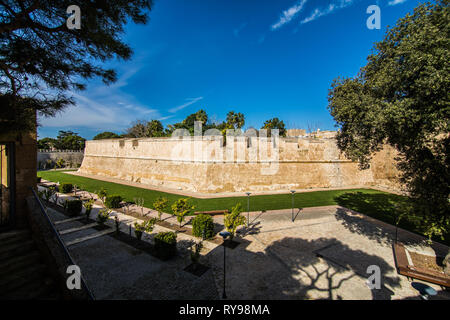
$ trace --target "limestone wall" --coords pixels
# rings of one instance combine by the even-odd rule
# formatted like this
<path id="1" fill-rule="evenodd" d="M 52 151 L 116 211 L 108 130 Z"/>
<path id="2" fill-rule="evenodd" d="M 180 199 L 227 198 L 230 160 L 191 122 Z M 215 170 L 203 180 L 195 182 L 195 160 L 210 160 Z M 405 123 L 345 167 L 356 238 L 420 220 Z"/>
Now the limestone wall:
<path id="1" fill-rule="evenodd" d="M 339 152 L 334 139 L 281 138 L 277 139 L 249 137 L 228 138 L 224 144 L 223 137 L 214 137 L 152 138 L 142 139 L 118 139 L 87 141 L 82 165 L 78 172 L 88 174 L 106 176 L 157 186 L 208 193 L 247 191 L 264 191 L 328 187 L 339 187 L 381 185 L 392 186 L 396 173 L 392 152 L 386 149 L 375 155 L 371 169 L 359 171 L 358 164 L 348 160 Z"/>

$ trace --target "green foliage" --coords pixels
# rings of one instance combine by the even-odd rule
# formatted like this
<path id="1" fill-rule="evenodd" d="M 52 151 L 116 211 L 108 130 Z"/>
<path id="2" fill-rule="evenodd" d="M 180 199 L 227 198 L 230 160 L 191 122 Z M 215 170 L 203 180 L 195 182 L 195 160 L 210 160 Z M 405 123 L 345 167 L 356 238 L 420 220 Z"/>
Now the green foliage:
<path id="1" fill-rule="evenodd" d="M 185 219 L 185 216 L 191 214 L 195 206 L 191 205 L 190 200 L 189 198 L 182 198 L 177 200 L 173 205 L 172 203 L 172 209 L 173 213 L 177 218 L 177 220 L 180 224 L 180 228 Z"/>
<path id="2" fill-rule="evenodd" d="M 156 235 L 154 239 L 155 243 L 155 248 L 157 255 L 163 259 L 168 259 L 176 255 L 177 250 L 176 243 L 177 234 L 173 232 L 161 232 Z"/>
<path id="3" fill-rule="evenodd" d="M 63 168 L 65 165 L 65 160 L 61 158 L 57 160 L 56 163 L 56 167 L 59 168 Z"/>
<path id="4" fill-rule="evenodd" d="M 145 121 L 141 120 L 135 122 L 131 127 L 127 129 L 127 137 L 139 138 L 144 137 L 164 137 L 164 128 L 162 124 L 159 120 L 155 120 Z"/>
<path id="5" fill-rule="evenodd" d="M 40 149 L 49 150 L 55 147 L 56 143 L 56 139 L 52 138 L 45 137 L 47 138 L 39 139 L 37 142 L 37 148 Z"/>
<path id="6" fill-rule="evenodd" d="M 134 225 L 135 230 L 135 234 L 138 239 L 141 239 L 143 231 L 149 233 L 153 231 L 155 223 L 156 223 L 156 218 L 154 218 L 149 220 L 145 221 L 140 222 L 142 223 L 135 222 Z"/>
<path id="7" fill-rule="evenodd" d="M 197 216 L 192 220 L 192 231 L 194 236 L 203 238 L 204 237 L 206 239 L 214 237 L 214 225 L 213 218 L 209 215 L 203 214 L 201 214 Z"/>
<path id="8" fill-rule="evenodd" d="M 161 220 L 161 216 L 162 212 L 167 209 L 168 205 L 169 202 L 167 198 L 161 196 L 159 197 L 158 197 L 156 201 L 153 202 L 153 207 L 158 213 L 158 220 Z"/>
<path id="9" fill-rule="evenodd" d="M 272 119 L 265 121 L 264 124 L 261 129 L 266 129 L 267 131 L 267 136 L 270 137 L 271 135 L 271 130 L 274 129 L 278 129 L 279 131 L 279 136 L 281 137 L 285 137 L 287 132 L 283 121 L 278 119 L 279 118 L 272 118 Z"/>
<path id="10" fill-rule="evenodd" d="M 429 3 L 421 4 L 410 14 L 399 20 L 395 26 L 389 30 L 383 40 L 375 44 L 374 51 L 368 58 L 368 63 L 360 71 L 356 78 L 334 79 L 329 95 L 328 109 L 340 128 L 337 138 L 338 145 L 348 158 L 359 161 L 362 168 L 369 168 L 372 154 L 387 144 L 398 150 L 399 181 L 405 186 L 415 207 L 409 213 L 421 217 L 422 233 L 429 236 L 447 233 L 450 220 L 450 134 L 450 96 L 449 92 L 450 74 L 450 42 L 449 5 L 448 1 L 437 1 L 433 4 Z"/>
<path id="11" fill-rule="evenodd" d="M 0 51 L 0 79 L 0 105 L 1 133 L 10 131 L 25 132 L 35 129 L 34 117 L 37 110 L 41 115 L 52 116 L 74 102 L 71 91 L 85 89 L 85 80 L 100 77 L 104 83 L 109 84 L 117 80 L 116 71 L 102 67 L 104 62 L 113 58 L 128 60 L 132 54 L 132 49 L 123 41 L 126 22 L 146 24 L 151 6 L 150 0 L 125 1 L 74 1 L 67 0 L 51 1 L 33 1 L 11 0 L 2 2 L 1 8 L 2 14 L 0 25 L 2 44 Z M 78 5 L 82 16 L 81 29 L 67 29 L 67 8 L 74 4 Z"/>
<path id="12" fill-rule="evenodd" d="M 200 257 L 200 253 L 203 247 L 203 243 L 200 241 L 201 242 L 196 242 L 191 249 L 190 256 L 192 263 L 197 264 L 199 261 Z"/>
<path id="13" fill-rule="evenodd" d="M 76 216 L 80 214 L 82 210 L 82 201 L 80 200 L 68 200 L 67 203 L 67 214 L 70 216 Z"/>
<path id="14" fill-rule="evenodd" d="M 106 189 L 102 187 L 101 188 L 101 189 L 97 191 L 97 189 L 95 192 L 103 202 L 105 202 L 105 198 L 106 198 L 108 194 Z"/>
<path id="15" fill-rule="evenodd" d="M 121 138 L 121 136 L 117 134 L 112 132 L 107 131 L 105 132 L 100 133 L 95 136 L 94 136 L 93 140 L 111 139 L 114 139 Z"/>
<path id="16" fill-rule="evenodd" d="M 246 218 L 240 214 L 243 210 L 242 211 L 242 207 L 241 203 L 239 203 L 233 207 L 232 208 L 230 213 L 224 215 L 224 227 L 225 225 L 227 231 L 231 233 L 230 239 L 233 239 L 235 233 L 238 226 L 243 225 L 246 223 Z"/>
<path id="17" fill-rule="evenodd" d="M 56 194 L 57 192 L 55 187 L 51 186 L 51 187 L 45 189 L 43 193 L 43 197 L 47 203 L 47 205 Z"/>
<path id="18" fill-rule="evenodd" d="M 70 183 L 63 183 L 60 185 L 60 189 L 62 193 L 71 193 L 73 189 L 73 185 Z"/>
<path id="19" fill-rule="evenodd" d="M 144 226 L 145 221 L 142 223 L 135 222 L 134 225 L 134 232 L 137 239 L 141 240 L 143 232 L 145 231 L 145 224 Z"/>
<path id="20" fill-rule="evenodd" d="M 120 205 L 123 199 L 122 196 L 118 195 L 110 195 L 105 197 L 105 206 L 108 208 L 120 208 Z"/>
<path id="21" fill-rule="evenodd" d="M 231 111 L 227 113 L 226 122 L 228 124 L 230 128 L 235 129 L 240 129 L 244 126 L 245 122 L 245 116 L 241 113 L 240 112 L 236 113 L 233 111 Z"/>
<path id="22" fill-rule="evenodd" d="M 112 212 L 111 210 L 104 208 L 100 210 L 97 217 L 97 222 L 102 225 L 103 224 L 107 221 L 109 217 Z"/>
<path id="23" fill-rule="evenodd" d="M 87 219 L 88 219 L 92 210 L 94 204 L 94 200 L 93 199 L 89 199 L 91 200 L 88 200 L 84 202 L 83 201 L 83 205 L 85 209 L 85 214 Z"/>

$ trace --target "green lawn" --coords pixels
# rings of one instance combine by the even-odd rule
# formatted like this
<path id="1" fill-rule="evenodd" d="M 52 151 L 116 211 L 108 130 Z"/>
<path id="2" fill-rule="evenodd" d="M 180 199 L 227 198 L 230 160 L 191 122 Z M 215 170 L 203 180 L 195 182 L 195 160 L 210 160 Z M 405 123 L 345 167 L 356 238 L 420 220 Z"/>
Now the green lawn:
<path id="1" fill-rule="evenodd" d="M 388 223 L 395 224 L 395 219 L 398 213 L 396 208 L 397 204 L 403 201 L 407 201 L 407 198 L 397 195 L 370 189 L 348 189 L 346 190 L 336 190 L 296 193 L 294 197 L 294 207 L 299 208 L 332 205 L 340 205 Z M 135 197 L 144 198 L 144 207 L 151 208 L 154 200 L 161 195 L 168 198 L 170 204 L 180 198 L 185 198 L 185 196 L 134 187 L 67 174 L 61 171 L 41 171 L 37 174 L 44 179 L 55 182 L 75 184 L 84 190 L 94 192 L 104 187 L 109 194 L 119 194 L 127 201 L 133 201 Z M 278 194 L 276 195 L 262 195 L 250 197 L 250 211 L 284 209 L 291 208 L 292 201 L 291 194 Z M 240 202 L 246 212 L 247 209 L 247 196 L 235 197 L 204 199 L 192 198 L 192 202 L 195 206 L 195 211 L 203 211 L 228 209 Z M 399 226 L 413 232 L 420 233 L 413 218 L 408 216 L 400 222 Z M 448 243 L 448 237 L 446 237 L 446 243 Z M 171 212 L 171 208 L 166 211 Z"/>

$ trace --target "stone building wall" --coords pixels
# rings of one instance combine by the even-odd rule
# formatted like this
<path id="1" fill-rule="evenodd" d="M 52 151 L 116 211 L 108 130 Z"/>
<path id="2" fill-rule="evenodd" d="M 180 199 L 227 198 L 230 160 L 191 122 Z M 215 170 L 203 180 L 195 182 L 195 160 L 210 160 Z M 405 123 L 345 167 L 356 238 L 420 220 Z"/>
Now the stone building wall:
<path id="1" fill-rule="evenodd" d="M 36 155 L 37 151 L 36 138 L 37 136 L 35 131 L 30 133 L 14 134 L 6 134 L 0 135 L 0 142 L 5 143 L 14 143 L 14 151 L 13 155 L 14 163 L 14 169 L 13 176 L 10 177 L 10 183 L 7 189 L 14 188 L 14 198 L 15 209 L 13 213 L 15 226 L 20 227 L 27 225 L 27 213 L 26 198 L 32 194 L 31 189 L 36 187 L 36 169 L 37 163 Z M 6 177 L 6 171 L 2 173 L 2 180 Z M 2 181 L 2 188 L 6 187 L 6 182 Z M 7 203 L 8 207 L 5 206 L 5 213 L 11 204 Z M 6 196 L 4 200 L 9 202 Z M 12 192 L 12 190 L 8 190 L 8 192 Z"/>
<path id="2" fill-rule="evenodd" d="M 359 170 L 358 164 L 347 159 L 339 152 L 334 139 L 279 138 L 275 140 L 252 137 L 227 138 L 225 146 L 222 137 L 151 138 L 141 139 L 119 139 L 87 141 L 82 165 L 78 172 L 86 174 L 105 176 L 157 186 L 207 193 L 253 191 L 272 191 L 293 189 L 362 186 L 395 186 L 395 176 L 397 172 L 394 163 L 392 150 L 387 148 L 374 155 L 371 168 L 367 170 Z"/>
<path id="3" fill-rule="evenodd" d="M 37 157 L 37 163 L 38 169 L 45 169 L 47 165 L 47 161 L 50 160 L 55 163 L 60 159 L 64 159 L 66 166 L 73 167 L 79 167 L 83 161 L 84 153 L 81 151 L 58 151 L 42 150 L 38 150 Z"/>

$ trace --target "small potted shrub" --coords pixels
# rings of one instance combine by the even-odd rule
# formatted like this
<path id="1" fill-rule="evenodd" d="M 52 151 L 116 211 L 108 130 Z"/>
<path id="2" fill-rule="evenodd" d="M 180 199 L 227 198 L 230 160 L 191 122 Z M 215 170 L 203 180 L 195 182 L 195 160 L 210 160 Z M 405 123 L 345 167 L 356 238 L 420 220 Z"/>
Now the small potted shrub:
<path id="1" fill-rule="evenodd" d="M 157 199 L 153 204 L 154 209 L 157 211 L 158 215 L 158 220 L 161 220 L 161 215 L 164 210 L 168 207 L 168 199 L 160 196 Z"/>
<path id="2" fill-rule="evenodd" d="M 155 243 L 155 248 L 157 255 L 161 258 L 165 260 L 175 256 L 177 251 L 176 242 L 177 235 L 173 232 L 161 232 L 156 235 L 154 239 Z"/>
<path id="3" fill-rule="evenodd" d="M 107 190 L 103 188 L 99 189 L 101 190 L 95 191 L 95 192 L 102 201 L 104 203 L 105 201 L 106 196 L 107 198 Z"/>
<path id="4" fill-rule="evenodd" d="M 174 215 L 176 216 L 181 228 L 182 224 L 185 220 L 185 216 L 190 214 L 196 206 L 191 205 L 190 200 L 189 198 L 180 198 L 171 206 Z"/>
<path id="5" fill-rule="evenodd" d="M 120 208 L 120 203 L 122 202 L 123 198 L 119 195 L 110 195 L 105 197 L 105 206 L 108 208 Z"/>
<path id="6" fill-rule="evenodd" d="M 135 222 L 134 225 L 134 231 L 135 235 L 138 240 L 141 240 L 143 232 L 145 231 L 145 221 L 142 223 Z"/>
<path id="7" fill-rule="evenodd" d="M 60 185 L 60 189 L 62 193 L 67 193 L 65 194 L 72 192 L 73 188 L 73 185 L 70 183 L 63 183 Z"/>
<path id="8" fill-rule="evenodd" d="M 232 207 L 231 212 L 227 214 L 224 215 L 224 227 L 225 225 L 227 231 L 230 232 L 230 241 L 232 241 L 234 236 L 236 232 L 237 227 L 246 223 L 246 219 L 245 217 L 241 215 L 242 211 L 242 206 L 239 202 L 236 206 Z"/>
<path id="9" fill-rule="evenodd" d="M 92 199 L 91 199 L 84 202 L 83 205 L 85 209 L 86 220 L 88 220 L 94 204 L 94 200 Z"/>
<path id="10" fill-rule="evenodd" d="M 103 225 L 108 219 L 111 213 L 111 211 L 107 209 L 104 208 L 99 211 L 97 218 L 97 222 L 101 225 Z"/>
<path id="11" fill-rule="evenodd" d="M 214 237 L 214 225 L 213 218 L 209 215 L 203 214 L 201 214 L 197 216 L 192 220 L 192 229 L 193 235 L 197 237 L 201 237 L 202 239 L 206 239 Z"/>
<path id="12" fill-rule="evenodd" d="M 195 243 L 193 247 L 191 247 L 190 257 L 193 265 L 194 265 L 194 269 L 198 266 L 200 257 L 200 253 L 203 247 L 203 243 L 201 242 L 197 242 L 199 243 Z"/>
<path id="13" fill-rule="evenodd" d="M 82 201 L 80 200 L 70 200 L 68 201 L 67 202 L 67 214 L 70 216 L 76 216 L 80 214 L 82 210 Z"/>

